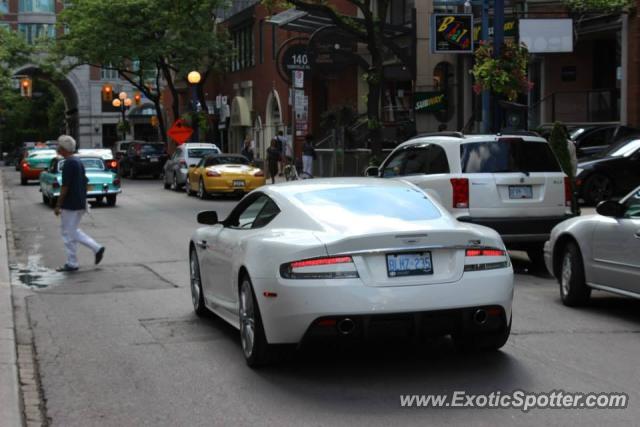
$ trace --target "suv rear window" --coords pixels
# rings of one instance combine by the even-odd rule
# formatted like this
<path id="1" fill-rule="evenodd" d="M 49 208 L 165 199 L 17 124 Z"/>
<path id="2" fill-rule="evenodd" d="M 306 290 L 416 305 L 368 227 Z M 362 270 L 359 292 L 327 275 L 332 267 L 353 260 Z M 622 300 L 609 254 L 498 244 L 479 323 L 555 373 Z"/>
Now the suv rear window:
<path id="1" fill-rule="evenodd" d="M 461 165 L 463 173 L 497 173 L 520 172 L 560 172 L 561 168 L 549 145 L 544 142 L 526 142 L 521 139 L 512 138 L 495 141 L 486 141 L 461 144 Z"/>
<path id="2" fill-rule="evenodd" d="M 144 155 L 159 154 L 163 154 L 164 150 L 164 145 L 162 144 L 144 144 L 139 146 L 139 152 Z"/>
<path id="3" fill-rule="evenodd" d="M 388 177 L 421 174 L 434 174 L 449 173 L 449 167 L 447 157 L 443 148 L 434 144 L 423 144 L 421 145 L 413 146 L 400 150 L 394 154 L 384 166 L 382 173 L 383 177 Z"/>
<path id="4" fill-rule="evenodd" d="M 187 150 L 187 157 L 192 158 L 202 158 L 206 156 L 219 153 L 219 151 L 214 148 L 193 148 Z"/>

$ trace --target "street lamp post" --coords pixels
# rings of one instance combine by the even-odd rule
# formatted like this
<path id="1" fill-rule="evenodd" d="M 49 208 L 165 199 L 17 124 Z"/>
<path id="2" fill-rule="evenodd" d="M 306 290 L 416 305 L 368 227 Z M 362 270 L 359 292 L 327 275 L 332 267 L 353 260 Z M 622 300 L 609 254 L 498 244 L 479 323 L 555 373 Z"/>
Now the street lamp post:
<path id="1" fill-rule="evenodd" d="M 191 86 L 192 96 L 192 108 L 194 120 L 193 127 L 193 141 L 198 143 L 199 139 L 199 125 L 197 115 L 197 103 L 198 105 L 197 96 L 197 86 L 201 80 L 201 74 L 197 71 L 192 71 L 187 74 L 187 79 Z"/>
<path id="2" fill-rule="evenodd" d="M 126 120 L 125 113 L 128 108 L 132 106 L 132 100 L 128 96 L 126 92 L 123 91 L 119 93 L 118 98 L 113 99 L 112 104 L 115 108 L 119 108 L 121 113 L 122 119 L 122 140 L 126 139 L 127 132 L 126 127 Z"/>

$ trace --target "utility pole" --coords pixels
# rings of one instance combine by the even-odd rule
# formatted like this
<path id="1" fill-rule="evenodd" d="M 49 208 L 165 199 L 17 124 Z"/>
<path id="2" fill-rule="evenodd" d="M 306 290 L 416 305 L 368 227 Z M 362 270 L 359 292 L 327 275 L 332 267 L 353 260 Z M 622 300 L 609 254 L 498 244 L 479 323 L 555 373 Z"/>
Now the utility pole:
<path id="1" fill-rule="evenodd" d="M 500 57 L 504 40 L 504 11 L 505 5 L 504 0 L 495 0 L 494 5 L 494 55 L 496 58 Z M 493 113 L 493 132 L 500 132 L 502 125 L 502 111 L 497 99 L 494 98 Z"/>
<path id="2" fill-rule="evenodd" d="M 491 93 L 487 90 L 482 91 L 482 133 L 489 133 L 491 128 Z M 489 42 L 489 0 L 483 0 L 482 5 L 482 16 L 481 39 L 485 42 Z"/>

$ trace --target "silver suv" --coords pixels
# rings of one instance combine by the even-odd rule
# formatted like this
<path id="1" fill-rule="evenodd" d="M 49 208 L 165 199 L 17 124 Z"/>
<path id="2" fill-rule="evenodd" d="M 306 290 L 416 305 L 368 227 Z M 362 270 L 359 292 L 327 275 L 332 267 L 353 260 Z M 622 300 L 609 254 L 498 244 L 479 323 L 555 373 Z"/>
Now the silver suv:
<path id="1" fill-rule="evenodd" d="M 499 232 L 508 248 L 526 251 L 534 264 L 540 268 L 544 266 L 543 246 L 554 226 L 571 216 L 571 197 L 568 180 L 546 140 L 540 137 L 525 135 L 478 135 L 466 136 L 460 133 L 442 133 L 416 137 L 398 146 L 383 162 L 380 168 L 369 168 L 366 174 L 386 178 L 399 178 L 410 182 L 435 195 L 440 201 L 458 220 L 487 226 Z"/>
<path id="2" fill-rule="evenodd" d="M 164 165 L 164 176 L 163 180 L 165 189 L 171 189 L 175 191 L 180 191 L 184 186 L 186 182 L 189 166 L 195 165 L 204 157 L 222 152 L 215 144 L 209 143 L 186 143 L 177 147 L 174 153 Z"/>

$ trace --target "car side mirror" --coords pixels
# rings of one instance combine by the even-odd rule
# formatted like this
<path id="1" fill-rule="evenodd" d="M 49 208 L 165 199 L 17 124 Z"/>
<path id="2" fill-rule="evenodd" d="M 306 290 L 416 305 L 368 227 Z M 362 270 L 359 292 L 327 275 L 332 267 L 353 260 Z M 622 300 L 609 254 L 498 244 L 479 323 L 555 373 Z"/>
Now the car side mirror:
<path id="1" fill-rule="evenodd" d="M 218 223 L 218 219 L 217 212 L 215 211 L 202 211 L 197 214 L 197 221 L 199 224 L 210 225 L 214 225 Z"/>
<path id="2" fill-rule="evenodd" d="M 379 168 L 375 166 L 370 166 L 365 169 L 364 176 L 373 177 L 378 177 L 379 175 Z"/>
<path id="3" fill-rule="evenodd" d="M 617 202 L 612 200 L 607 200 L 599 203 L 596 208 L 596 212 L 600 215 L 608 217 L 617 218 L 621 218 L 624 214 L 624 206 Z"/>

